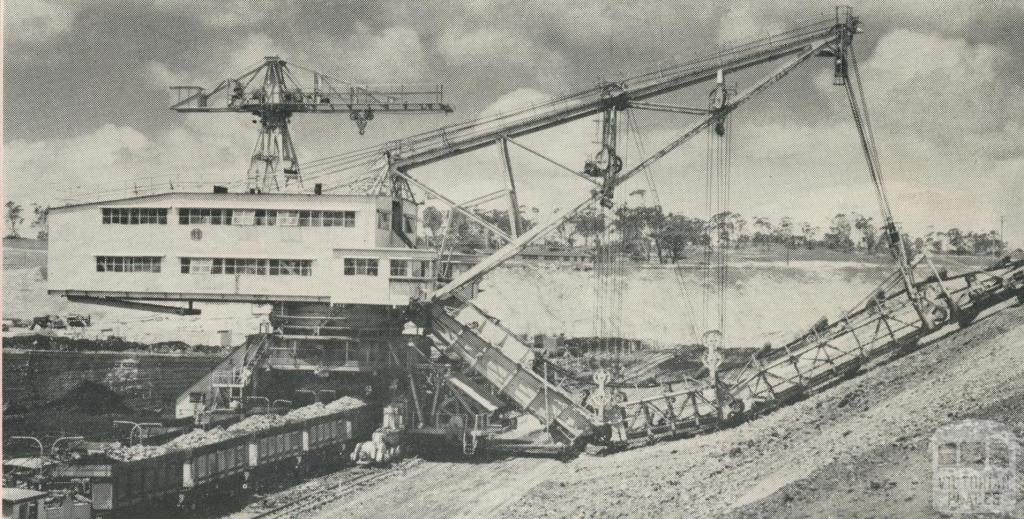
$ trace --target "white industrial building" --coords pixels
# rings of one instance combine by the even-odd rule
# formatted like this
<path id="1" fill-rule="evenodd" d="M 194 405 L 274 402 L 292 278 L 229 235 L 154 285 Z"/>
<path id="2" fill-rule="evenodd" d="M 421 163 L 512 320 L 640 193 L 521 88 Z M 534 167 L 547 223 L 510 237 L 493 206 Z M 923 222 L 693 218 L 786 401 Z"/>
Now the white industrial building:
<path id="1" fill-rule="evenodd" d="M 432 287 L 436 257 L 435 251 L 414 249 L 417 221 L 416 203 L 387 196 L 307 194 L 195 193 L 176 192 L 53 208 L 50 214 L 49 261 L 49 293 L 58 295 L 116 300 L 328 303 L 334 305 L 402 305 Z"/>

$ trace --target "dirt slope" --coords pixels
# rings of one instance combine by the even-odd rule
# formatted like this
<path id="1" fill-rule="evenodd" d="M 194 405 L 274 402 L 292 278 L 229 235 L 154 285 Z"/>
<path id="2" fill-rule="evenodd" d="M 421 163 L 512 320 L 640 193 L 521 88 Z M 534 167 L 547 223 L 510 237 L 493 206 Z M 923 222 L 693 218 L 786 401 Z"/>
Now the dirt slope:
<path id="1" fill-rule="evenodd" d="M 479 463 L 419 462 L 413 469 L 359 489 L 314 515 L 318 517 L 643 517 L 933 517 L 930 507 L 930 458 L 927 440 L 938 426 L 964 418 L 988 418 L 1007 423 L 1024 437 L 1024 307 L 1016 306 L 984 317 L 970 328 L 930 338 L 926 347 L 885 364 L 812 398 L 730 430 L 601 457 L 584 455 L 568 463 L 548 459 L 522 458 Z"/>
<path id="2" fill-rule="evenodd" d="M 800 403 L 734 429 L 707 436 L 672 442 L 606 457 L 585 457 L 565 465 L 526 497 L 503 510 L 504 517 L 656 517 L 757 516 L 929 516 L 930 471 L 926 440 L 938 426 L 963 418 L 992 416 L 1024 433 L 1021 414 L 1012 410 L 993 414 L 989 409 L 1024 393 L 1024 308 L 1018 306 L 987 317 L 969 328 L 932 339 L 933 344 Z"/>

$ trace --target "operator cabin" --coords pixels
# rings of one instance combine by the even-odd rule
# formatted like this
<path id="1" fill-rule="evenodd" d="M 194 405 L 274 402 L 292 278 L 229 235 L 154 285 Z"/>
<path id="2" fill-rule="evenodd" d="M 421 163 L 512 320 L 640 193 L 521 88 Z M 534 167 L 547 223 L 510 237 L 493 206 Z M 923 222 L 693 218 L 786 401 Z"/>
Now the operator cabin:
<path id="1" fill-rule="evenodd" d="M 228 193 L 220 191 L 209 193 L 168 193 L 60 207 L 51 209 L 49 245 L 49 293 L 84 301 L 132 307 L 130 301 L 200 301 L 266 303 L 315 303 L 401 306 L 432 289 L 436 252 L 414 248 L 417 223 L 416 202 L 385 195 L 331 195 L 311 193 Z"/>

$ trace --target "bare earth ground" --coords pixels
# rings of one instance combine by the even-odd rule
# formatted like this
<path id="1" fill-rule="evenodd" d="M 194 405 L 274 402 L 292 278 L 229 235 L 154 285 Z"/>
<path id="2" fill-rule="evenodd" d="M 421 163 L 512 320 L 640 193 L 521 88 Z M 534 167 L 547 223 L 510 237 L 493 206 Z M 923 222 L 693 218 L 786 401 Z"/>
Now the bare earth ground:
<path id="1" fill-rule="evenodd" d="M 897 359 L 809 399 L 733 429 L 606 456 L 582 456 L 568 463 L 545 459 L 520 458 L 487 463 L 421 462 L 405 473 L 358 490 L 318 513 L 316 517 L 715 517 L 934 517 L 930 507 L 930 457 L 927 440 L 937 427 L 966 417 L 1002 420 L 1024 436 L 1021 396 L 1024 390 L 1024 307 L 1016 306 L 983 318 L 970 328 L 930 338 L 927 347 Z"/>

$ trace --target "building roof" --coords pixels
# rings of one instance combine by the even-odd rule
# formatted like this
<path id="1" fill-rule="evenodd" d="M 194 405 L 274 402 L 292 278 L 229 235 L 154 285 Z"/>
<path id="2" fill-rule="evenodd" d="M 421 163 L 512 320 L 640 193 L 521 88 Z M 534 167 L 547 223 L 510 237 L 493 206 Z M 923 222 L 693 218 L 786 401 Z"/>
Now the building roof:
<path id="1" fill-rule="evenodd" d="M 13 487 L 3 487 L 0 491 L 2 494 L 2 499 L 4 502 L 17 503 L 34 500 L 46 496 L 47 493 L 29 489 Z"/>
<path id="2" fill-rule="evenodd" d="M 290 193 L 259 193 L 235 192 L 223 193 L 203 192 L 169 191 L 169 192 L 150 194 L 121 198 L 68 204 L 61 206 L 52 207 L 50 211 L 90 206 L 96 206 L 142 200 L 149 200 L 153 201 L 183 197 L 194 199 L 224 200 L 229 199 L 260 202 L 258 201 L 279 200 L 285 198 L 298 199 L 302 200 L 331 198 L 336 199 L 348 199 L 389 197 L 382 195 L 338 194 Z"/>

